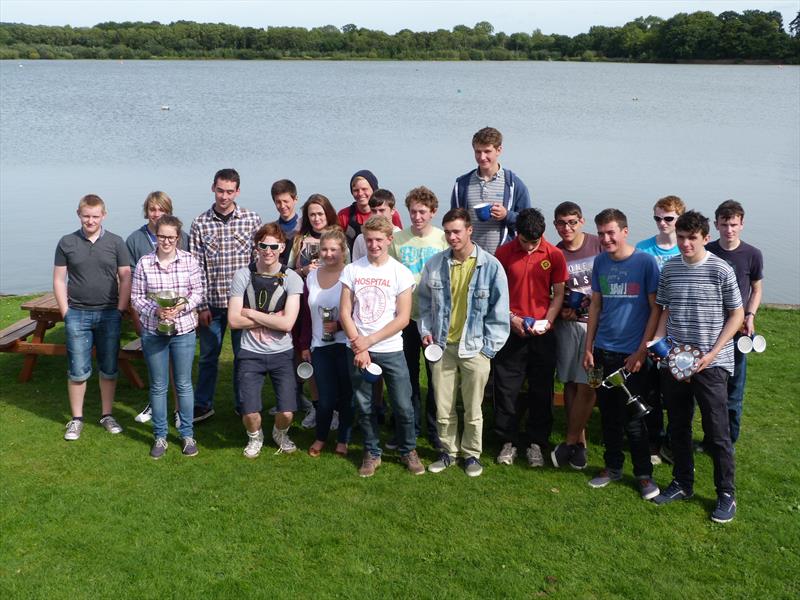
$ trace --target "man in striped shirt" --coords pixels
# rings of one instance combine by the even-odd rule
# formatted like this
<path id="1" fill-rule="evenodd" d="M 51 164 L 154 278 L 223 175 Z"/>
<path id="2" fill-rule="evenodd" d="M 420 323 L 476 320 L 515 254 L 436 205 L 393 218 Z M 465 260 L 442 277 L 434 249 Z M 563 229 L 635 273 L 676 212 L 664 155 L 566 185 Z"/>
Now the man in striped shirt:
<path id="1" fill-rule="evenodd" d="M 736 510 L 734 479 L 735 465 L 729 427 L 727 382 L 734 369 L 734 352 L 732 339 L 743 323 L 744 315 L 741 296 L 733 269 L 724 260 L 704 249 L 709 240 L 709 220 L 696 211 L 689 211 L 679 217 L 676 224 L 677 240 L 681 256 L 666 263 L 663 268 L 655 301 L 663 308 L 655 338 L 668 335 L 677 342 L 696 346 L 703 354 L 697 364 L 697 370 L 687 382 L 674 379 L 668 368 L 661 371 L 661 383 L 670 421 L 674 462 L 672 483 L 654 500 L 658 505 L 690 498 L 693 494 L 694 472 L 692 441 L 692 417 L 695 398 L 700 408 L 703 428 L 708 440 L 708 450 L 713 458 L 714 478 L 718 501 L 710 519 L 724 524 L 734 518 Z"/>
<path id="2" fill-rule="evenodd" d="M 529 192 L 523 181 L 510 170 L 502 168 L 498 161 L 502 151 L 502 135 L 496 128 L 486 127 L 475 133 L 472 142 L 477 168 L 459 177 L 456 181 L 451 198 L 451 208 L 463 208 L 469 211 L 473 227 L 472 240 L 493 256 L 499 246 L 514 237 L 517 216 L 520 211 L 531 206 Z M 476 212 L 476 207 L 487 203 L 491 205 L 490 215 L 487 220 L 481 219 Z"/>
<path id="3" fill-rule="evenodd" d="M 249 264 L 253 259 L 253 234 L 262 224 L 260 216 L 256 213 L 238 206 L 235 201 L 239 194 L 240 176 L 234 169 L 222 169 L 216 173 L 211 188 L 215 198 L 214 205 L 193 221 L 190 232 L 189 249 L 201 267 L 206 294 L 205 301 L 198 307 L 199 317 L 200 358 L 198 368 L 198 379 L 195 391 L 194 422 L 202 421 L 214 415 L 214 396 L 218 372 L 218 360 L 227 326 L 227 309 L 231 282 L 235 272 Z M 241 330 L 231 330 L 231 340 L 234 357 L 238 354 L 241 343 Z M 234 399 L 236 410 L 240 410 L 235 361 L 234 363 Z"/>

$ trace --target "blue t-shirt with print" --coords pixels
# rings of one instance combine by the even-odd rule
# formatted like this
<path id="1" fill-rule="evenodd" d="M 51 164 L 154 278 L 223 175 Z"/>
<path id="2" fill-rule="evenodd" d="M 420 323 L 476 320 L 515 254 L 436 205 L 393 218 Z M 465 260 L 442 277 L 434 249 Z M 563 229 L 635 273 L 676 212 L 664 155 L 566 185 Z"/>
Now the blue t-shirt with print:
<path id="1" fill-rule="evenodd" d="M 659 247 L 656 240 L 656 236 L 653 236 L 636 244 L 635 248 L 655 257 L 659 271 L 663 269 L 664 264 L 671 259 L 680 254 L 677 244 L 668 250 Z"/>
<path id="2" fill-rule="evenodd" d="M 628 258 L 619 261 L 613 260 L 607 252 L 600 253 L 595 259 L 592 272 L 592 291 L 602 294 L 602 305 L 595 340 L 595 347 L 609 351 L 629 354 L 634 352 L 640 344 L 650 315 L 649 294 L 655 294 L 658 288 L 659 270 L 654 256 L 636 249 Z"/>

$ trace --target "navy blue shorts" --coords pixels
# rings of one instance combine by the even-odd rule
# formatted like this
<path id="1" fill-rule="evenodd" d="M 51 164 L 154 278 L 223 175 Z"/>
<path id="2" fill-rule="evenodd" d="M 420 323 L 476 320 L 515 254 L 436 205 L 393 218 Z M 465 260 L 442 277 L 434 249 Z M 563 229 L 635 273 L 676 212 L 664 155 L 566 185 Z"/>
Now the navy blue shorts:
<path id="1" fill-rule="evenodd" d="M 238 383 L 242 415 L 261 412 L 263 408 L 262 397 L 262 390 L 265 378 L 269 374 L 276 399 L 277 408 L 279 412 L 295 412 L 297 408 L 297 384 L 294 370 L 293 349 L 289 349 L 283 352 L 272 354 L 261 354 L 241 349 L 235 359 L 238 366 Z"/>

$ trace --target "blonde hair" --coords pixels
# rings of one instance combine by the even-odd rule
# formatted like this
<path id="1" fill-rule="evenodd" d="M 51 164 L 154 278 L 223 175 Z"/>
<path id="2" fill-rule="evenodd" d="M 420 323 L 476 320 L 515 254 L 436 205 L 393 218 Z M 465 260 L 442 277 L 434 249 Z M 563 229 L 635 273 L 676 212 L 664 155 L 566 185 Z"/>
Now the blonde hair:
<path id="1" fill-rule="evenodd" d="M 324 229 L 320 237 L 320 244 L 328 240 L 332 240 L 338 243 L 342 251 L 343 255 L 346 255 L 348 249 L 346 237 L 340 226 L 334 225 Z"/>
<path id="2" fill-rule="evenodd" d="M 171 215 L 173 212 L 173 206 L 171 198 L 163 191 L 152 191 L 146 198 L 143 205 L 143 214 L 146 219 L 148 217 L 147 212 L 150 205 L 155 205 L 167 214 Z"/>
<path id="3" fill-rule="evenodd" d="M 385 217 L 376 215 L 369 218 L 362 226 L 362 232 L 371 231 L 377 231 L 382 233 L 389 237 L 391 237 L 393 233 L 393 224 Z"/>
<path id="4" fill-rule="evenodd" d="M 100 197 L 94 194 L 87 194 L 80 199 L 77 211 L 80 212 L 82 208 L 87 207 L 95 207 L 100 206 L 104 215 L 106 215 L 107 211 L 105 203 Z"/>

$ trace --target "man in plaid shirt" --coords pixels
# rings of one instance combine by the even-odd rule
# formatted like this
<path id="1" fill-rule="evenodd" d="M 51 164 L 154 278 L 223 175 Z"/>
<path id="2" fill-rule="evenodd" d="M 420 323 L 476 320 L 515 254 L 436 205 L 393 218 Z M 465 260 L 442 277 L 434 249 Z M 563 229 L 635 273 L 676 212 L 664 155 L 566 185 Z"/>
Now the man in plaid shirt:
<path id="1" fill-rule="evenodd" d="M 200 356 L 194 406 L 194 422 L 202 421 L 214 415 L 214 395 L 218 372 L 218 360 L 227 326 L 227 309 L 230 285 L 234 273 L 239 269 L 247 266 L 253 259 L 253 234 L 262 224 L 260 216 L 256 213 L 238 206 L 235 201 L 239 194 L 240 176 L 234 169 L 222 169 L 216 173 L 211 189 L 215 198 L 214 205 L 194 220 L 191 226 L 189 248 L 201 267 L 206 295 L 204 302 L 198 306 L 199 320 Z M 231 340 L 234 357 L 240 352 L 241 330 L 231 330 Z M 239 409 L 239 399 L 236 372 L 236 363 L 234 362 L 234 396 L 237 413 Z"/>

